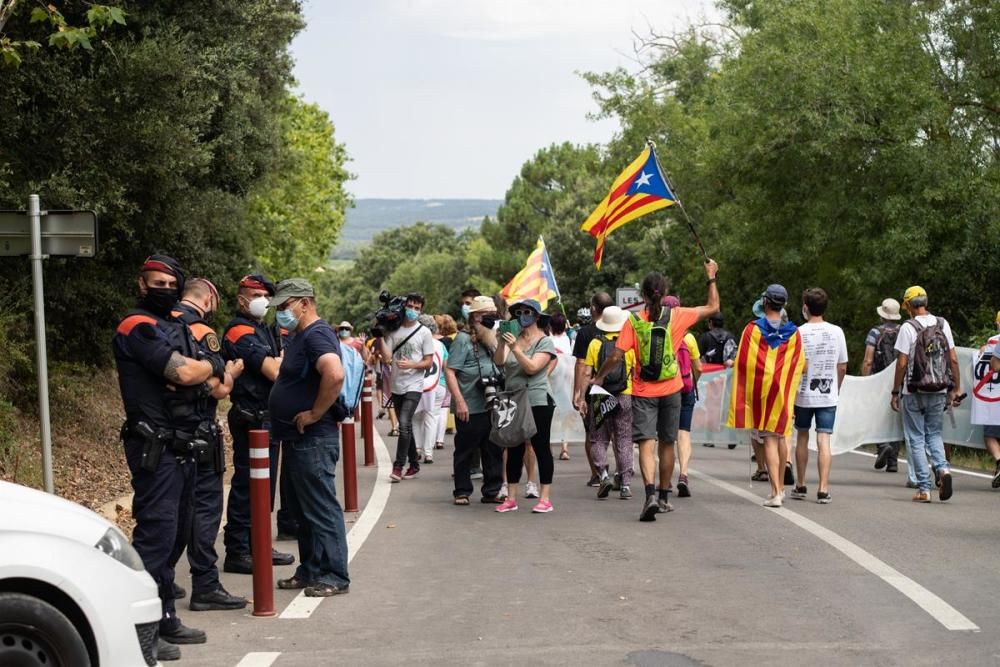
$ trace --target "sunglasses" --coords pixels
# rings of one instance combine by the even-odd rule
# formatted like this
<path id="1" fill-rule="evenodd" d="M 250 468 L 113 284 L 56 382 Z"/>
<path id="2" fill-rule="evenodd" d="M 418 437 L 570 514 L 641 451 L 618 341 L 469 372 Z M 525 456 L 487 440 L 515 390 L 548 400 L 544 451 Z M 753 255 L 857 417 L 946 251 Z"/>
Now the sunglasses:
<path id="1" fill-rule="evenodd" d="M 511 311 L 512 316 L 516 317 L 527 316 L 532 316 L 536 315 L 535 311 L 530 309 L 519 309 L 517 310 Z"/>

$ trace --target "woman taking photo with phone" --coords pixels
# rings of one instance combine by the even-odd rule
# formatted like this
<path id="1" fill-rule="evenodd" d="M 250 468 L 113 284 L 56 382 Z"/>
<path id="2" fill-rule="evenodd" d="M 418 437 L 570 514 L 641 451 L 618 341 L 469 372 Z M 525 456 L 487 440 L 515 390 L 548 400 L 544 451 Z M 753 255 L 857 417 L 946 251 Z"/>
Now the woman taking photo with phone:
<path id="1" fill-rule="evenodd" d="M 507 391 L 527 388 L 537 432 L 531 439 L 531 446 L 536 456 L 541 484 L 540 499 L 532 511 L 538 513 L 552 512 L 550 493 L 554 466 L 549 439 L 554 408 L 548 376 L 548 367 L 557 354 L 551 339 L 542 332 L 538 325 L 542 307 L 536 300 L 525 299 L 510 306 L 511 319 L 519 325 L 520 333 L 516 335 L 507 327 L 503 327 L 495 357 L 495 363 L 505 369 Z M 508 498 L 495 510 L 499 512 L 517 511 L 517 486 L 520 480 L 526 446 L 522 444 L 508 449 L 506 468 L 508 488 Z"/>

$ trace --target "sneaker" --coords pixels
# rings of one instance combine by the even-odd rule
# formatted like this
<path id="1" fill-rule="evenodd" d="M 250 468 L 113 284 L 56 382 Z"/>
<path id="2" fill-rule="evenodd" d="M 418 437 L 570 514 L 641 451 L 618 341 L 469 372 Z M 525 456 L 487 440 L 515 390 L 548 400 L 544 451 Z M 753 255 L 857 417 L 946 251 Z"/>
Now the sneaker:
<path id="1" fill-rule="evenodd" d="M 414 479 L 419 476 L 419 468 L 410 465 L 402 477 L 403 479 L 408 480 Z"/>
<path id="2" fill-rule="evenodd" d="M 610 477 L 605 474 L 601 479 L 597 493 L 597 498 L 602 500 L 607 498 L 613 487 L 613 483 Z"/>
<path id="3" fill-rule="evenodd" d="M 403 479 L 403 469 L 399 466 L 395 466 L 392 471 L 389 477 L 392 483 L 397 483 Z"/>
<path id="4" fill-rule="evenodd" d="M 598 487 L 600 484 L 600 476 L 594 473 L 587 483 L 587 487 Z"/>
<path id="5" fill-rule="evenodd" d="M 943 502 L 951 498 L 953 494 L 952 477 L 950 471 L 946 471 L 941 474 L 941 485 L 939 491 L 939 500 Z"/>
<path id="6" fill-rule="evenodd" d="M 659 512 L 662 513 L 673 512 L 674 508 L 671 503 L 667 500 L 662 498 L 657 500 Z"/>
<path id="7" fill-rule="evenodd" d="M 784 474 L 784 485 L 789 486 L 793 486 L 795 482 L 791 464 L 789 462 L 786 466 Z"/>
<path id="8" fill-rule="evenodd" d="M 890 463 L 886 465 L 885 471 L 888 473 L 894 473 L 898 472 L 898 465 L 895 463 Z"/>
<path id="9" fill-rule="evenodd" d="M 516 511 L 518 510 L 518 508 L 516 500 L 508 496 L 504 501 L 495 508 L 495 511 L 501 513 Z"/>
<path id="10" fill-rule="evenodd" d="M 426 464 L 433 464 L 434 462 L 432 455 L 428 454 L 424 455 L 423 463 Z"/>
<path id="11" fill-rule="evenodd" d="M 763 506 L 771 508 L 779 508 L 783 506 L 783 498 L 780 496 L 768 496 L 766 500 L 764 501 Z"/>
<path id="12" fill-rule="evenodd" d="M 620 490 L 620 499 L 627 500 L 632 498 L 632 494 L 630 490 L 629 486 L 622 486 Z"/>
<path id="13" fill-rule="evenodd" d="M 525 498 L 539 498 L 539 491 L 537 483 L 530 481 L 526 482 Z"/>
<path id="14" fill-rule="evenodd" d="M 659 506 L 656 494 L 652 495 L 648 495 L 641 512 L 639 520 L 645 522 L 656 521 L 656 515 L 659 511 Z"/>
<path id="15" fill-rule="evenodd" d="M 912 498 L 912 502 L 925 503 L 931 503 L 930 491 L 917 491 Z"/>
<path id="16" fill-rule="evenodd" d="M 620 491 L 622 489 L 621 478 L 621 474 L 617 472 L 613 474 L 613 483 L 612 490 L 616 491 Z M 1000 474 L 1000 462 L 998 462 L 998 474 Z"/>
<path id="17" fill-rule="evenodd" d="M 817 492 L 817 504 L 828 504 L 833 500 L 829 492 Z"/>
<path id="18" fill-rule="evenodd" d="M 892 451 L 891 447 L 888 445 L 879 445 L 877 455 L 874 464 L 874 469 L 880 470 L 886 467 L 890 455 Z"/>
<path id="19" fill-rule="evenodd" d="M 803 499 L 807 498 L 807 486 L 797 486 L 793 488 L 790 494 L 791 498 L 796 499 Z"/>
<path id="20" fill-rule="evenodd" d="M 482 469 L 477 467 L 470 471 L 470 479 L 474 480 L 478 480 L 483 478 L 483 473 Z"/>
<path id="21" fill-rule="evenodd" d="M 690 497 L 691 495 L 689 488 L 689 484 L 687 475 L 680 475 L 678 482 L 677 489 L 677 497 Z"/>
<path id="22" fill-rule="evenodd" d="M 551 501 L 547 499 L 542 499 L 533 507 L 532 512 L 535 513 L 548 513 L 553 511 L 553 507 Z"/>
<path id="23" fill-rule="evenodd" d="M 1000 487 L 1000 460 L 997 460 L 995 472 L 992 480 L 991 487 L 995 489 Z"/>
<path id="24" fill-rule="evenodd" d="M 508 496 L 508 486 L 506 482 L 504 482 L 501 487 L 497 495 L 499 497 L 502 499 L 506 499 Z"/>

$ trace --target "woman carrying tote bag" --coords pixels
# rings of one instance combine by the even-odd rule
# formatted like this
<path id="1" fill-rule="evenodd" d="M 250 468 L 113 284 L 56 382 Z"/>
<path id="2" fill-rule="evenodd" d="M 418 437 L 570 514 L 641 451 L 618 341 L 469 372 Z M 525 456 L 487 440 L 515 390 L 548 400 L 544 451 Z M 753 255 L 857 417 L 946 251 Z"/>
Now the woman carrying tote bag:
<path id="1" fill-rule="evenodd" d="M 550 445 L 550 434 L 554 407 L 548 375 L 548 366 L 556 356 L 555 347 L 551 339 L 542 332 L 538 325 L 542 307 L 535 299 L 525 299 L 509 307 L 512 320 L 516 320 L 521 332 L 516 336 L 509 331 L 502 332 L 494 359 L 496 364 L 505 370 L 507 391 L 527 388 L 531 408 L 537 431 L 530 441 L 537 460 L 541 485 L 539 501 L 531 511 L 538 513 L 549 513 L 553 508 L 550 497 L 554 466 Z M 517 510 L 517 485 L 520 480 L 525 452 L 525 443 L 508 449 L 506 466 L 508 489 L 507 499 L 495 509 L 503 513 Z"/>

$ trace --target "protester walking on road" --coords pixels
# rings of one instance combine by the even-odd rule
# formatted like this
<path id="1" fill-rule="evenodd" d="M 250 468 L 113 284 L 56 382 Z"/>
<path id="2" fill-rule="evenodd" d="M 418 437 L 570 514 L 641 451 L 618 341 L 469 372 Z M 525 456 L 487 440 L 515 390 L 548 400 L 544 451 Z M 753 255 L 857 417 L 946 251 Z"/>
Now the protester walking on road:
<path id="1" fill-rule="evenodd" d="M 344 374 L 337 337 L 331 326 L 320 318 L 316 310 L 315 293 L 310 283 L 301 279 L 287 279 L 278 284 L 272 301 L 279 325 L 293 333 L 285 348 L 281 369 L 269 399 L 273 435 L 287 450 L 288 477 L 291 483 L 289 497 L 291 508 L 298 524 L 299 565 L 293 576 L 276 582 L 281 589 L 303 589 L 307 597 L 325 597 L 348 593 L 350 581 L 347 566 L 348 549 L 343 511 L 336 495 L 335 473 L 340 451 L 338 420 L 349 416 L 345 407 L 339 415 L 333 409 L 344 381 Z"/>
<path id="2" fill-rule="evenodd" d="M 763 452 L 767 468 L 771 492 L 763 505 L 769 507 L 782 507 L 784 496 L 785 472 L 788 468 L 786 437 L 792 425 L 795 391 L 799 384 L 805 363 L 802 341 L 796 326 L 782 315 L 789 296 L 782 285 L 772 284 L 765 291 L 760 300 L 762 316 L 746 325 L 740 339 L 734 371 L 727 427 L 732 428 L 756 429 L 758 436 L 764 443 Z"/>
<path id="3" fill-rule="evenodd" d="M 697 400 L 697 385 L 701 372 L 700 350 L 693 334 L 688 331 L 677 351 L 677 355 L 679 370 L 683 383 L 677 441 L 677 457 L 679 472 L 677 491 L 677 497 L 691 497 L 690 482 L 687 474 L 692 453 L 691 431 L 694 411 Z M 673 294 L 664 298 L 664 305 L 672 308 L 681 307 L 680 299 Z"/>
<path id="4" fill-rule="evenodd" d="M 720 312 L 714 314 L 708 318 L 709 330 L 702 334 L 698 340 L 702 363 L 722 365 L 728 368 L 733 366 L 736 354 L 737 344 L 734 335 L 724 328 L 724 315 Z"/>
<path id="5" fill-rule="evenodd" d="M 434 347 L 433 363 L 424 373 L 421 395 L 413 419 L 413 432 L 419 459 L 425 464 L 433 464 L 435 444 L 438 433 L 442 407 L 445 403 L 447 393 L 444 372 L 448 358 L 448 353 L 440 339 L 435 319 L 430 314 L 421 314 L 418 320 L 432 335 Z"/>
<path id="6" fill-rule="evenodd" d="M 860 376 L 867 376 L 877 373 L 890 366 L 895 366 L 898 354 L 895 349 L 895 345 L 899 330 L 900 312 L 900 304 L 896 299 L 887 298 L 875 309 L 881 320 L 881 324 L 869 330 L 865 340 L 865 353 Z M 899 442 L 878 444 L 878 450 L 874 465 L 876 470 L 884 468 L 888 473 L 895 473 L 898 469 Z"/>
<path id="7" fill-rule="evenodd" d="M 532 511 L 536 513 L 547 513 L 553 510 L 550 494 L 554 470 L 554 463 L 550 445 L 550 432 L 554 408 L 547 368 L 557 355 L 552 340 L 542 332 L 538 325 L 542 306 L 534 299 L 525 299 L 510 306 L 511 317 L 517 320 L 521 330 L 517 336 L 508 331 L 501 334 L 498 348 L 494 356 L 495 363 L 503 367 L 506 375 L 506 389 L 514 390 L 526 387 L 537 431 L 531 439 L 530 444 L 538 464 L 540 484 L 540 499 Z M 507 449 L 506 465 L 508 492 L 506 500 L 495 509 L 499 512 L 517 511 L 516 493 L 524 462 L 526 443 Z"/>
<path id="8" fill-rule="evenodd" d="M 989 339 L 983 348 L 980 364 L 988 364 L 987 368 L 983 368 L 973 376 L 975 391 L 983 390 L 984 385 L 992 389 L 994 385 L 1000 385 L 1000 328 L 1000 312 L 997 312 L 994 324 L 998 332 Z M 995 468 L 991 484 L 992 488 L 1000 488 L 1000 408 L 995 402 L 990 404 L 990 408 L 981 420 L 976 420 L 974 415 L 973 423 L 982 423 L 986 449 L 995 460 Z M 974 414 L 977 407 L 974 403 Z"/>
<path id="9" fill-rule="evenodd" d="M 913 502 L 930 503 L 931 483 L 927 460 L 929 455 L 935 475 L 940 479 L 939 499 L 946 502 L 953 494 L 952 478 L 946 457 L 942 435 L 944 412 L 957 404 L 957 389 L 960 385 L 960 371 L 950 325 L 944 318 L 934 316 L 928 310 L 928 295 L 921 286 L 912 286 L 904 292 L 903 304 L 911 318 L 900 326 L 895 348 L 898 353 L 891 402 L 892 410 L 903 412 L 903 428 L 907 444 L 908 462 L 916 478 L 917 490 L 913 497 Z"/>
<path id="10" fill-rule="evenodd" d="M 585 415 L 582 403 L 589 389 L 589 380 L 591 376 L 586 361 L 591 341 L 600 334 L 594 323 L 600 319 L 604 310 L 614 304 L 613 298 L 606 292 L 601 291 L 594 294 L 591 299 L 589 308 L 581 308 L 578 312 L 581 325 L 574 342 L 573 353 L 576 363 L 574 371 L 574 400 L 576 409 Z M 599 485 L 599 475 L 592 458 L 590 431 L 590 420 L 584 417 L 583 424 L 585 435 L 584 449 L 591 472 L 588 486 L 595 487 Z M 620 487 L 619 470 L 615 474 L 616 486 Z"/>
<path id="11" fill-rule="evenodd" d="M 716 275 L 719 267 L 712 259 L 705 263 L 708 290 L 707 305 L 690 308 L 664 308 L 661 303 L 667 292 L 667 282 L 663 275 L 653 272 L 646 275 L 641 289 L 645 307 L 639 316 L 633 315 L 624 325 L 616 345 L 616 351 L 603 365 L 593 382 L 601 387 L 609 374 L 624 358 L 626 352 L 632 349 L 636 358 L 636 367 L 633 373 L 632 421 L 632 439 L 640 444 L 640 467 L 644 480 L 645 501 L 640 516 L 640 521 L 655 521 L 656 513 L 671 511 L 669 495 L 674 464 L 674 447 L 679 426 L 683 381 L 680 375 L 676 355 L 686 333 L 691 326 L 719 310 L 720 303 Z M 656 466 L 653 452 L 658 441 L 660 488 L 655 487 Z"/>
<path id="12" fill-rule="evenodd" d="M 632 497 L 630 486 L 633 472 L 632 406 L 632 376 L 635 364 L 634 350 L 627 350 L 618 368 L 611 371 L 605 378 L 602 388 L 614 400 L 615 406 L 609 413 L 600 408 L 610 399 L 596 397 L 589 400 L 585 397 L 577 401 L 583 418 L 590 423 L 591 452 L 599 478 L 597 498 L 606 499 L 617 483 L 621 499 L 625 500 Z M 616 305 L 604 308 L 596 324 L 599 334 L 591 340 L 587 350 L 586 363 L 588 371 L 587 379 L 596 374 L 608 358 L 614 354 L 620 331 L 628 319 L 628 314 Z M 614 442 L 614 454 L 617 471 L 615 481 L 609 475 L 607 460 L 607 448 L 612 438 Z"/>
<path id="13" fill-rule="evenodd" d="M 828 305 L 828 296 L 822 288 L 809 288 L 802 295 L 802 315 L 806 321 L 799 329 L 806 361 L 806 366 L 795 398 L 794 423 L 797 434 L 795 451 L 797 483 L 791 494 L 792 498 L 804 500 L 807 496 L 806 476 L 809 452 L 809 432 L 815 422 L 817 450 L 818 482 L 817 503 L 830 504 L 829 481 L 832 457 L 830 447 L 830 442 L 836 417 L 840 387 L 846 374 L 848 358 L 846 340 L 842 328 L 825 321 L 823 316 Z"/>

